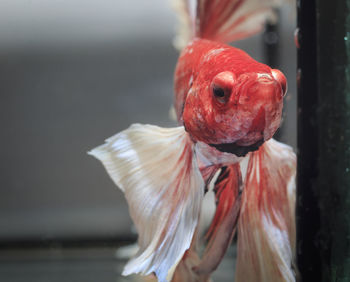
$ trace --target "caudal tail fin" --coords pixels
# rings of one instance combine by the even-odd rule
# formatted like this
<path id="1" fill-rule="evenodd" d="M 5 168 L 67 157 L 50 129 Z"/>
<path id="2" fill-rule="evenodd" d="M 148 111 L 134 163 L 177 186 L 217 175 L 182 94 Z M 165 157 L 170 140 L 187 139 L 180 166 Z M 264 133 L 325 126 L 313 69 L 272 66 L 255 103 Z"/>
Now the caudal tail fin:
<path id="1" fill-rule="evenodd" d="M 196 0 L 196 5 L 192 16 L 191 9 L 192 5 L 190 0 L 173 0 L 176 5 L 174 6 L 178 13 L 180 23 L 177 35 L 175 39 L 175 45 L 178 49 L 182 49 L 192 37 L 197 37 L 227 43 L 245 38 L 258 32 L 262 29 L 264 24 L 267 19 L 274 19 L 273 9 L 279 5 L 282 0 Z"/>

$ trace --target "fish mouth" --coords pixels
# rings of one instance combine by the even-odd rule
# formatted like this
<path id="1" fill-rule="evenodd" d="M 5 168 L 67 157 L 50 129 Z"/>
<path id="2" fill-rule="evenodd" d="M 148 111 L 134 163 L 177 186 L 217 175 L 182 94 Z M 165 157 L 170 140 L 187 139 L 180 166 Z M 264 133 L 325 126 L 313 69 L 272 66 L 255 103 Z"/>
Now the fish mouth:
<path id="1" fill-rule="evenodd" d="M 236 156 L 241 157 L 245 156 L 247 153 L 252 152 L 258 150 L 260 146 L 264 143 L 264 139 L 262 139 L 253 144 L 248 146 L 241 146 L 236 144 L 236 142 L 232 143 L 212 144 L 208 144 L 211 146 L 222 152 L 230 153 L 236 155 Z"/>

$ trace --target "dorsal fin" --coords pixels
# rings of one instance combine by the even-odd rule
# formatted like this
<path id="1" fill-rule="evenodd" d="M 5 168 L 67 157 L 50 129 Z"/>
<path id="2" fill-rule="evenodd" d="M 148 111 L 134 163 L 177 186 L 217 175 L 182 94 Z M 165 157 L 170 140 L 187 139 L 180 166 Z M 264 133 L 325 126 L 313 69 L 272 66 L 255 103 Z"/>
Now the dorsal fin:
<path id="1" fill-rule="evenodd" d="M 204 38 L 215 41 L 227 43 L 245 38 L 259 32 L 262 28 L 267 19 L 274 19 L 274 8 L 281 4 L 282 0 L 198 0 L 194 1 L 188 0 L 173 0 L 174 7 L 178 15 L 179 23 L 178 31 L 174 41 L 175 47 L 180 50 L 194 37 Z M 192 6 L 195 6 L 195 13 L 192 13 Z"/>
<path id="2" fill-rule="evenodd" d="M 252 35 L 258 32 L 262 29 L 266 19 L 273 17 L 273 8 L 279 4 L 280 0 L 219 0 L 215 1 L 211 0 L 197 0 L 197 6 L 196 29 L 195 36 L 198 37 L 221 42 L 232 42 Z"/>
<path id="3" fill-rule="evenodd" d="M 175 11 L 177 16 L 178 22 L 176 30 L 176 35 L 173 41 L 174 47 L 179 51 L 183 49 L 194 36 L 194 16 L 191 12 L 190 0 L 172 0 L 172 6 Z"/>

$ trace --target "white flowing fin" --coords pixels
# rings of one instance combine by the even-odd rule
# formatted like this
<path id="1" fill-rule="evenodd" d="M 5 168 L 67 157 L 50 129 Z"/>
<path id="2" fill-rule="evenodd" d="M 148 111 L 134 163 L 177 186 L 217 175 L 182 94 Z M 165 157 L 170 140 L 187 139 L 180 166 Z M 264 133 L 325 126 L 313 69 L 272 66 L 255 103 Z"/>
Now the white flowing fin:
<path id="1" fill-rule="evenodd" d="M 165 128 L 149 125 L 134 124 L 126 130 L 108 139 L 105 144 L 91 151 L 90 154 L 101 160 L 114 182 L 124 191 L 129 207 L 130 213 L 139 235 L 138 242 L 140 251 L 126 264 L 123 275 L 138 273 L 145 275 L 155 273 L 159 281 L 167 281 L 167 276 L 170 269 L 175 267 L 191 244 L 192 238 L 197 225 L 204 191 L 204 183 L 197 165 L 194 153 L 194 145 L 185 131 L 183 127 L 171 128 Z"/>
<path id="2" fill-rule="evenodd" d="M 176 35 L 173 41 L 174 47 L 180 52 L 188 43 L 194 36 L 194 29 L 195 31 L 194 24 L 195 26 L 194 19 L 194 9 L 195 1 L 187 0 L 172 0 L 172 6 L 175 11 L 177 16 L 178 22 L 176 30 Z"/>
<path id="3" fill-rule="evenodd" d="M 264 144 L 257 152 L 252 153 L 249 161 L 245 185 L 242 196 L 242 204 L 238 226 L 238 242 L 236 274 L 235 282 L 294 282 L 296 278 L 294 265 L 295 251 L 295 185 L 296 161 L 295 155 L 290 147 L 271 139 Z"/>

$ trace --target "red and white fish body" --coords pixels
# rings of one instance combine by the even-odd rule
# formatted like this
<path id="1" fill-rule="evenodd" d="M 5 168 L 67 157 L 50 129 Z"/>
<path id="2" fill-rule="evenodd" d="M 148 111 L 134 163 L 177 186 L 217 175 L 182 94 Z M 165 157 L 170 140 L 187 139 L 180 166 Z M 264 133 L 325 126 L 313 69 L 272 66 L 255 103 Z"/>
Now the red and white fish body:
<path id="1" fill-rule="evenodd" d="M 124 276 L 134 273 L 145 275 L 155 274 L 159 281 L 207 281 L 220 262 L 234 235 L 238 232 L 238 252 L 235 282 L 250 282 L 263 281 L 276 282 L 295 281 L 294 257 L 295 251 L 295 220 L 294 216 L 296 159 L 291 148 L 271 139 L 281 122 L 283 98 L 287 90 L 286 77 L 280 72 L 256 61 L 243 51 L 223 43 L 243 38 L 258 31 L 276 3 L 276 0 L 197 0 L 196 20 L 191 19 L 186 0 L 180 3 L 184 21 L 194 28 L 188 33 L 194 35 L 182 51 L 175 70 L 174 107 L 180 126 L 175 128 L 163 128 L 151 125 L 136 124 L 106 140 L 104 144 L 89 152 L 101 161 L 114 182 L 125 194 L 131 216 L 139 234 L 137 254 L 128 262 L 123 272 Z M 209 240 L 201 259 L 196 252 L 199 218 L 206 187 L 218 173 L 214 186 L 217 208 L 208 233 Z M 243 160 L 248 163 L 244 178 L 241 167 Z M 177 40 L 182 43 L 187 40 Z"/>
<path id="2" fill-rule="evenodd" d="M 179 122 L 184 124 L 186 130 L 194 141 L 200 141 L 213 146 L 221 151 L 230 152 L 240 156 L 245 155 L 249 152 L 257 149 L 265 140 L 269 140 L 279 127 L 281 119 L 283 103 L 283 97 L 286 92 L 286 79 L 282 73 L 256 61 L 243 51 L 225 44 L 203 39 L 195 39 L 181 52 L 175 72 L 175 108 Z"/>

